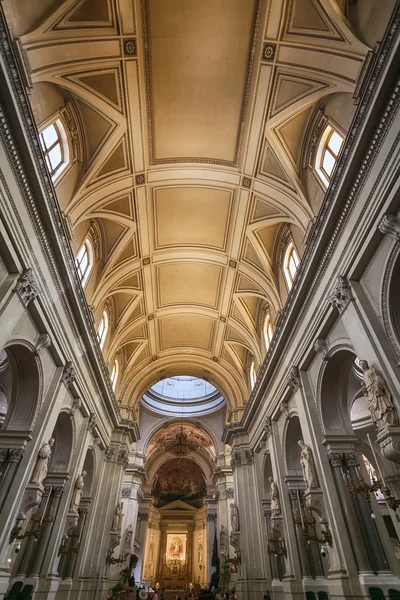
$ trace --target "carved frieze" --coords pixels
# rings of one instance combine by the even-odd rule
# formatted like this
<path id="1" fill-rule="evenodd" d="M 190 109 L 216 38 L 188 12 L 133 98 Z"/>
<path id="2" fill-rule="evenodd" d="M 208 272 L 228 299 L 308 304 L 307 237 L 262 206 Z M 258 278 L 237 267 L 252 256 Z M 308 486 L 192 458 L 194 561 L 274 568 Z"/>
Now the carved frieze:
<path id="1" fill-rule="evenodd" d="M 34 277 L 33 270 L 30 268 L 24 271 L 19 277 L 16 285 L 15 290 L 18 296 L 26 308 L 31 301 L 35 300 L 40 293 L 40 290 L 36 282 Z"/>
<path id="2" fill-rule="evenodd" d="M 351 289 L 349 284 L 347 280 L 344 276 L 338 276 L 335 286 L 329 298 L 329 303 L 341 313 L 342 313 L 353 298 L 351 293 Z"/>
<path id="3" fill-rule="evenodd" d="M 76 373 L 75 368 L 72 362 L 68 361 L 65 365 L 62 377 L 62 380 L 67 387 L 68 387 L 73 384 L 76 378 Z"/>
<path id="4" fill-rule="evenodd" d="M 293 393 L 300 387 L 301 382 L 300 377 L 299 370 L 297 366 L 292 366 L 290 370 L 290 372 L 287 381 L 288 386 L 292 389 Z"/>

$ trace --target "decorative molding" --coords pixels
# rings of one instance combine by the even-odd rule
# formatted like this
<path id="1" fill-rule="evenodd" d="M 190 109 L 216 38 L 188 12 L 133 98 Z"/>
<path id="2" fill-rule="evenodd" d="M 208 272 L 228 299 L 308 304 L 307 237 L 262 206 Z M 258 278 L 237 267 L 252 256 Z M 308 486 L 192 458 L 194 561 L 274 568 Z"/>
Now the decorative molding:
<path id="1" fill-rule="evenodd" d="M 146 182 L 146 178 L 145 173 L 135 174 L 135 183 L 137 186 L 142 185 L 144 185 Z"/>
<path id="2" fill-rule="evenodd" d="M 238 451 L 236 451 L 232 453 L 230 464 L 232 471 L 233 471 L 242 464 L 241 457 L 241 453 Z"/>
<path id="3" fill-rule="evenodd" d="M 93 434 L 95 429 L 98 425 L 97 418 L 97 416 L 95 412 L 91 412 L 89 416 L 88 424 L 87 429 Z"/>
<path id="4" fill-rule="evenodd" d="M 75 412 L 82 406 L 82 401 L 80 397 L 74 397 L 72 401 L 71 410 L 70 408 L 71 413 L 71 416 L 74 416 Z"/>
<path id="5" fill-rule="evenodd" d="M 400 241 L 400 220 L 397 215 L 385 214 L 382 218 L 378 226 L 378 230 L 385 234 L 389 235 L 395 239 L 398 244 Z"/>
<path id="6" fill-rule="evenodd" d="M 124 56 L 133 57 L 137 57 L 137 45 L 136 40 L 135 38 L 131 38 L 129 39 L 125 39 L 123 42 Z"/>
<path id="7" fill-rule="evenodd" d="M 75 368 L 72 362 L 68 361 L 65 365 L 62 377 L 62 380 L 67 387 L 71 386 L 74 383 L 76 379 L 76 373 Z"/>
<path id="8" fill-rule="evenodd" d="M 264 43 L 262 53 L 262 61 L 273 62 L 275 58 L 277 45 L 269 42 L 266 43 Z"/>
<path id="9" fill-rule="evenodd" d="M 290 416 L 289 403 L 287 400 L 283 400 L 281 403 L 279 408 L 281 413 L 285 414 L 286 418 L 286 420 L 290 419 Z"/>
<path id="10" fill-rule="evenodd" d="M 106 461 L 111 462 L 115 458 L 117 454 L 117 450 L 115 447 L 107 446 L 105 450 L 105 457 Z"/>
<path id="11" fill-rule="evenodd" d="M 324 360 L 328 359 L 328 348 L 326 340 L 322 338 L 318 338 L 314 343 L 314 350 L 318 353 L 322 354 Z"/>
<path id="12" fill-rule="evenodd" d="M 27 307 L 30 302 L 35 300 L 41 292 L 35 280 L 32 268 L 28 268 L 20 275 L 15 286 L 15 290 L 18 296 L 25 307 Z"/>
<path id="13" fill-rule="evenodd" d="M 226 491 L 226 495 L 227 499 L 233 499 L 234 497 L 234 489 L 232 488 L 227 488 Z"/>
<path id="14" fill-rule="evenodd" d="M 267 416 L 264 420 L 263 427 L 263 431 L 265 432 L 267 439 L 273 434 L 273 431 L 272 420 L 270 416 Z"/>
<path id="15" fill-rule="evenodd" d="M 396 362 L 400 366 L 400 349 L 398 336 L 394 327 L 392 313 L 394 303 L 397 304 L 397 297 L 391 298 L 390 291 L 394 273 L 400 256 L 400 249 L 399 244 L 396 243 L 387 261 L 385 271 L 383 277 L 383 281 L 381 295 L 381 302 L 383 325 L 390 344 L 395 356 Z"/>
<path id="16" fill-rule="evenodd" d="M 335 286 L 328 300 L 333 307 L 338 309 L 339 313 L 342 313 L 348 305 L 353 299 L 350 286 L 347 280 L 343 275 L 339 275 L 336 282 Z"/>
<path id="17" fill-rule="evenodd" d="M 207 513 L 207 521 L 210 522 L 216 522 L 217 520 L 217 514 L 215 513 Z"/>
<path id="18" fill-rule="evenodd" d="M 49 347 L 52 343 L 52 339 L 48 333 L 40 333 L 35 343 L 35 347 L 34 354 L 39 357 L 40 352 L 44 349 Z"/>
<path id="19" fill-rule="evenodd" d="M 129 462 L 129 454 L 127 450 L 125 449 L 119 451 L 118 458 L 117 460 L 118 464 L 122 464 L 125 471 L 128 466 Z"/>
<path id="20" fill-rule="evenodd" d="M 121 494 L 122 497 L 125 498 L 129 498 L 131 493 L 131 488 L 123 488 Z"/>
<path id="21" fill-rule="evenodd" d="M 245 188 L 249 189 L 251 186 L 251 182 L 252 184 L 251 178 L 247 177 L 243 177 L 242 182 L 242 187 Z"/>
<path id="22" fill-rule="evenodd" d="M 245 449 L 245 452 L 246 464 L 249 465 L 253 464 L 254 460 L 254 451 L 251 449 Z"/>
<path id="23" fill-rule="evenodd" d="M 301 382 L 299 370 L 297 366 L 292 366 L 288 377 L 287 380 L 287 385 L 292 389 L 293 393 L 297 391 L 299 388 L 301 384 Z"/>
<path id="24" fill-rule="evenodd" d="M 11 462 L 19 463 L 24 453 L 24 448 L 10 448 L 8 454 L 8 461 Z"/>

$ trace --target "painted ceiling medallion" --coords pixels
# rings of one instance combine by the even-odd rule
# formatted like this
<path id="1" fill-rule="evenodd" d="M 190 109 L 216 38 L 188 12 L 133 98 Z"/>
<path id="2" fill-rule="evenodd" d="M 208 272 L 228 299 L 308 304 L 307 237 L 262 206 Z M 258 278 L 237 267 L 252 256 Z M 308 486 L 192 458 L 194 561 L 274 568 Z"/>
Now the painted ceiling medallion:
<path id="1" fill-rule="evenodd" d="M 169 451 L 176 456 L 181 457 L 187 456 L 189 454 L 193 451 L 197 450 L 198 445 L 192 441 L 188 439 L 188 435 L 186 431 L 185 432 L 181 425 L 180 431 L 177 432 L 175 438 L 164 445 L 164 450 Z"/>

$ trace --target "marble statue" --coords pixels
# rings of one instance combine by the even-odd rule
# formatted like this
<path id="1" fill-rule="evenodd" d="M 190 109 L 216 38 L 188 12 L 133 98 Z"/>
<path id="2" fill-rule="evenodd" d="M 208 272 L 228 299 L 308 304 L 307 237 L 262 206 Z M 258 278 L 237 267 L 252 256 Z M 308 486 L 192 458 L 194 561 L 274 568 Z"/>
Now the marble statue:
<path id="1" fill-rule="evenodd" d="M 398 415 L 385 381 L 380 373 L 374 367 L 370 367 L 366 360 L 360 360 L 359 363 L 363 372 L 364 388 L 364 392 L 368 399 L 368 405 L 373 423 L 380 429 L 389 425 L 399 425 L 399 420 Z"/>
<path id="2" fill-rule="evenodd" d="M 120 532 L 121 528 L 122 519 L 123 513 L 122 515 L 123 503 L 121 502 L 116 505 L 116 507 L 114 513 L 113 521 L 112 526 L 112 531 L 119 532 Z"/>
<path id="3" fill-rule="evenodd" d="M 198 563 L 201 564 L 202 564 L 203 560 L 203 545 L 201 544 L 199 544 L 198 549 Z"/>
<path id="4" fill-rule="evenodd" d="M 126 531 L 125 538 L 124 546 L 125 550 L 130 550 L 131 548 L 133 532 L 133 526 L 134 525 L 130 524 Z"/>
<path id="5" fill-rule="evenodd" d="M 77 513 L 77 510 L 80 503 L 83 492 L 84 484 L 84 478 L 86 475 L 86 471 L 83 471 L 77 478 L 75 484 L 73 495 L 71 500 L 70 511 Z"/>
<path id="6" fill-rule="evenodd" d="M 46 477 L 48 468 L 48 463 L 51 455 L 52 447 L 55 441 L 52 437 L 50 440 L 43 445 L 39 451 L 38 456 L 38 460 L 33 474 L 31 479 L 31 483 L 38 484 L 40 485 Z"/>
<path id="7" fill-rule="evenodd" d="M 231 503 L 230 506 L 230 513 L 231 525 L 232 531 L 236 532 L 239 531 L 239 515 L 238 508 L 236 504 L 237 503 Z"/>
<path id="8" fill-rule="evenodd" d="M 300 457 L 300 461 L 302 468 L 304 481 L 306 482 L 308 488 L 318 488 L 318 481 L 313 458 L 311 448 L 301 440 L 299 440 L 298 443 L 302 450 Z"/>
<path id="9" fill-rule="evenodd" d="M 227 534 L 226 529 L 224 525 L 221 525 L 220 536 L 220 552 L 224 554 L 226 553 L 227 547 Z"/>
<path id="10" fill-rule="evenodd" d="M 277 515 L 280 514 L 281 510 L 280 505 L 278 488 L 272 477 L 269 478 L 270 483 L 271 507 L 271 511 L 273 515 Z"/>

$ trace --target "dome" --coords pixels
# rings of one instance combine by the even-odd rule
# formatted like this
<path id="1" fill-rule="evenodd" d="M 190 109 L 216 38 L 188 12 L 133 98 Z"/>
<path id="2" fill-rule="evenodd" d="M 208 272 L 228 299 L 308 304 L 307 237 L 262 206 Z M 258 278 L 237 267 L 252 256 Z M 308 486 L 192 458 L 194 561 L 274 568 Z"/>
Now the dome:
<path id="1" fill-rule="evenodd" d="M 210 383 L 203 379 L 191 376 L 176 376 L 163 379 L 152 386 L 142 397 L 141 402 L 142 406 L 153 412 L 169 416 L 178 416 L 183 415 L 187 417 L 208 414 L 222 408 L 225 404 L 225 400 L 218 390 Z"/>

